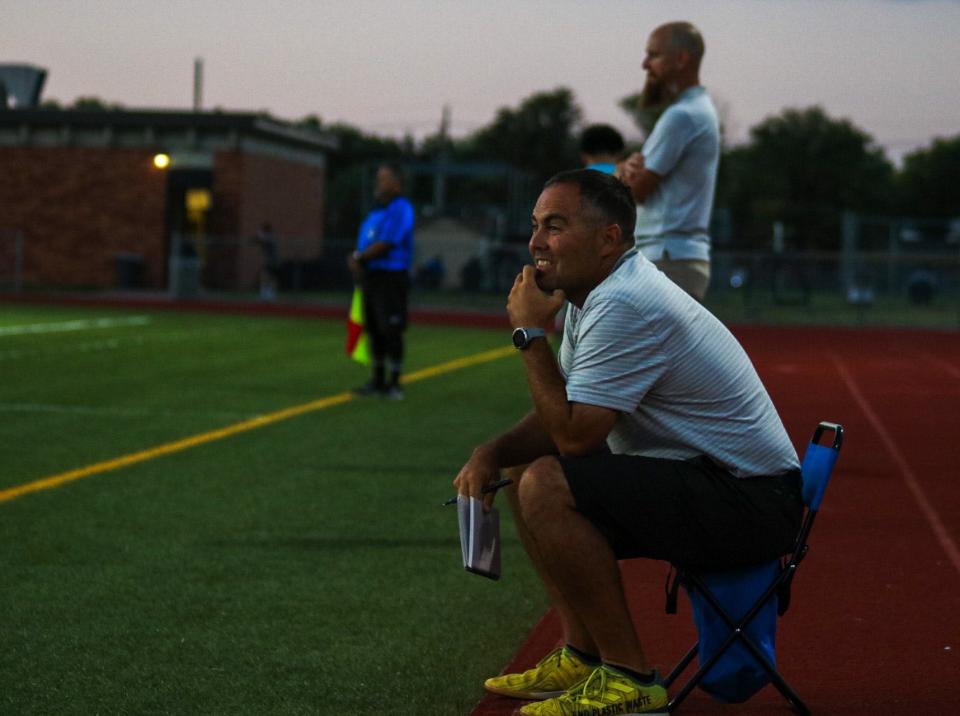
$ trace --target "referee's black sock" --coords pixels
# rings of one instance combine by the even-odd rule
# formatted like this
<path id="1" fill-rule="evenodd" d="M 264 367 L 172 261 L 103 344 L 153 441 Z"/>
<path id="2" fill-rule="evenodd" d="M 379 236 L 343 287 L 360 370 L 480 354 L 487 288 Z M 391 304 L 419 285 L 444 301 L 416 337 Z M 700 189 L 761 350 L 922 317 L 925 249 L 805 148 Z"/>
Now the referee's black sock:
<path id="1" fill-rule="evenodd" d="M 383 360 L 379 361 L 375 361 L 373 365 L 373 382 L 375 387 L 380 388 L 384 387 L 385 383 L 385 368 Z"/>
<path id="2" fill-rule="evenodd" d="M 400 381 L 400 377 L 402 370 L 402 363 L 394 359 L 388 360 L 390 371 L 390 387 L 398 386 Z"/>

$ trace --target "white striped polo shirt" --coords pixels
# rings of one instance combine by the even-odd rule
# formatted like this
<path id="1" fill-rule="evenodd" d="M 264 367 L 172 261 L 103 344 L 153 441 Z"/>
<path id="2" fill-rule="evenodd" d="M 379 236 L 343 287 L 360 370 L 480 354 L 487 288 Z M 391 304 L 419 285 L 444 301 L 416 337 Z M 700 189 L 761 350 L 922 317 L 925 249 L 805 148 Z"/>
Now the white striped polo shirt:
<path id="1" fill-rule="evenodd" d="M 582 309 L 569 306 L 559 358 L 569 401 L 611 408 L 620 412 L 607 441 L 612 452 L 676 459 L 705 455 L 738 477 L 780 474 L 799 467 L 797 456 L 770 398 L 743 347 L 717 318 L 673 283 L 633 248 L 621 258 L 610 275 L 589 293 Z"/>

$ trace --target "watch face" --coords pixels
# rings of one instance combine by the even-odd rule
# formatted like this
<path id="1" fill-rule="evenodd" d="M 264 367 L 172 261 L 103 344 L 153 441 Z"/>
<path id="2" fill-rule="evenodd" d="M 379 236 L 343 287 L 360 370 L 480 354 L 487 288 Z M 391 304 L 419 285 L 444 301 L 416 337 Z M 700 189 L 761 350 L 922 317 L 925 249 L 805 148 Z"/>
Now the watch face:
<path id="1" fill-rule="evenodd" d="M 513 331 L 512 337 L 513 345 L 519 349 L 525 347 L 527 343 L 527 338 L 526 331 L 522 328 L 518 328 Z"/>

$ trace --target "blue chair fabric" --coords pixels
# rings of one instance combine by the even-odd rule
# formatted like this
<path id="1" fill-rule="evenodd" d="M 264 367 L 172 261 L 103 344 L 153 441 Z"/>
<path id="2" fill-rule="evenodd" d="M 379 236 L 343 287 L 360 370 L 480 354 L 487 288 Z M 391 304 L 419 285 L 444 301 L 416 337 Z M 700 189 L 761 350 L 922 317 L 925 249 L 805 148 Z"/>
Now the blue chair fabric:
<path id="1" fill-rule="evenodd" d="M 667 586 L 667 611 L 675 614 L 678 586 L 683 585 L 689 596 L 699 639 L 664 680 L 668 689 L 699 654 L 699 668 L 669 702 L 668 709 L 674 711 L 696 686 L 723 703 L 741 703 L 771 682 L 799 714 L 809 714 L 808 707 L 777 670 L 775 654 L 776 617 L 784 615 L 790 605 L 792 581 L 798 566 L 808 552 L 807 540 L 820 507 L 843 441 L 843 426 L 837 423 L 821 422 L 817 427 L 804 455 L 801 467 L 803 500 L 806 510 L 792 551 L 785 559 L 743 569 L 720 572 L 699 572 L 674 564 Z M 820 445 L 822 435 L 831 431 L 834 437 L 831 445 Z"/>

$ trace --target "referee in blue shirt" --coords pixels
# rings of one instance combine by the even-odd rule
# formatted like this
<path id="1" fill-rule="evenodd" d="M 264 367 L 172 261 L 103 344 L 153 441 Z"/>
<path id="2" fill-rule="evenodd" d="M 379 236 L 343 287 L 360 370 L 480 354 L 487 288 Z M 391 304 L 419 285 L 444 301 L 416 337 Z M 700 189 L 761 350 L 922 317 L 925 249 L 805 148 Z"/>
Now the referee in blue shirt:
<path id="1" fill-rule="evenodd" d="M 402 401 L 404 394 L 400 387 L 404 350 L 403 334 L 406 328 L 410 269 L 413 255 L 414 227 L 414 208 L 402 194 L 403 186 L 400 166 L 385 162 L 378 168 L 375 185 L 376 204 L 360 226 L 356 249 L 348 258 L 348 265 L 355 279 L 362 288 L 364 300 L 365 327 L 369 335 L 373 360 L 373 373 L 371 381 L 354 392 L 360 395 L 376 395 Z"/>

